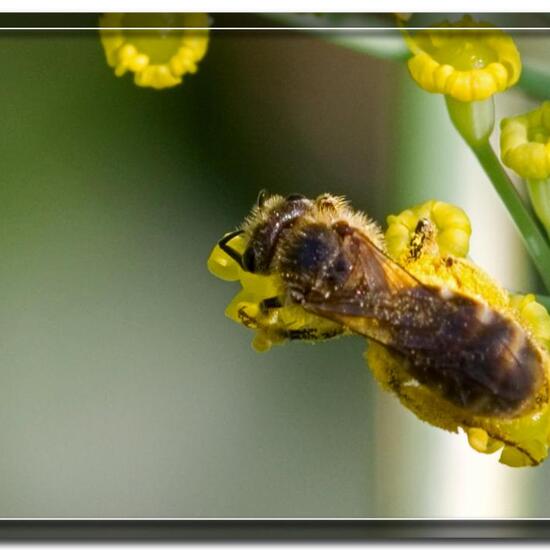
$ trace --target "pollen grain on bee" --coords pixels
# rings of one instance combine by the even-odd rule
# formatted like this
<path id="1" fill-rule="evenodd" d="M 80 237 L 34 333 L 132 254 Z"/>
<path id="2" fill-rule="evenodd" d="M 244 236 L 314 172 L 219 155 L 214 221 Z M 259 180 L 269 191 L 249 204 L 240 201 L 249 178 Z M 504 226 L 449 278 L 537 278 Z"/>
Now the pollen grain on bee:
<path id="1" fill-rule="evenodd" d="M 485 303 L 480 303 L 476 309 L 476 316 L 481 323 L 485 325 L 489 324 L 493 321 L 494 317 L 494 313 L 489 306 Z"/>
<path id="2" fill-rule="evenodd" d="M 454 296 L 454 292 L 446 286 L 442 286 L 439 292 L 440 296 L 445 300 L 449 300 L 450 299 Z"/>

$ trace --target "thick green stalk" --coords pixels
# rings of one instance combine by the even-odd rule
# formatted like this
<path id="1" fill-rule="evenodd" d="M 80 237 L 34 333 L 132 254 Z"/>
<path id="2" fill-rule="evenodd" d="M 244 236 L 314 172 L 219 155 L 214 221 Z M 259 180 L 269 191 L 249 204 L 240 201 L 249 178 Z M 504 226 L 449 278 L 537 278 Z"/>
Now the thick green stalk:
<path id="1" fill-rule="evenodd" d="M 487 141 L 492 133 L 494 128 L 495 118 L 495 109 L 493 97 L 480 101 L 462 102 L 445 95 L 445 99 L 448 112 L 453 124 L 469 146 L 472 147 Z"/>
<path id="2" fill-rule="evenodd" d="M 529 211 L 512 182 L 504 170 L 488 140 L 475 145 L 470 145 L 473 151 L 514 221 L 521 235 L 525 245 L 546 287 L 550 292 L 550 245 L 543 232 Z"/>
<path id="3" fill-rule="evenodd" d="M 336 23 L 333 18 L 320 17 L 313 14 L 299 14 L 265 13 L 260 15 L 280 25 L 296 28 L 311 33 L 323 40 L 345 48 L 377 58 L 404 62 L 411 54 L 398 29 L 392 30 L 386 30 L 379 28 L 382 24 L 393 24 L 392 19 L 383 20 L 373 14 L 359 14 L 355 17 L 347 17 L 345 21 L 341 19 Z M 312 29 L 327 27 L 331 30 L 316 31 Z M 358 30 L 348 30 L 351 25 L 356 25 Z"/>
<path id="4" fill-rule="evenodd" d="M 528 180 L 526 181 L 532 205 L 539 219 L 544 226 L 549 236 L 550 236 L 550 179 L 544 180 Z"/>

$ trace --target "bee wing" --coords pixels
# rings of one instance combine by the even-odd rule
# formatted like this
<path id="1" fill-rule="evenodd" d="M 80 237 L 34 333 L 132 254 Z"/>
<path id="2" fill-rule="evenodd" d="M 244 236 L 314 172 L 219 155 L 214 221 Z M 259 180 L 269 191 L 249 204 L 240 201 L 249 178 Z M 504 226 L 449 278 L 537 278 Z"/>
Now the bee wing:
<path id="1" fill-rule="evenodd" d="M 350 283 L 336 289 L 321 301 L 315 294 L 305 296 L 303 307 L 307 310 L 340 323 L 357 333 L 379 342 L 408 357 L 415 376 L 421 381 L 437 388 L 448 398 L 454 402 L 480 412 L 505 412 L 516 410 L 529 400 L 541 383 L 542 373 L 539 352 L 519 325 L 481 302 L 447 289 L 423 285 L 405 270 L 386 256 L 364 237 L 354 235 L 355 244 L 343 242 L 343 246 L 353 250 L 356 255 L 350 275 Z"/>
<path id="2" fill-rule="evenodd" d="M 357 280 L 349 282 L 359 284 L 359 288 L 365 291 L 390 292 L 422 286 L 421 282 L 371 242 L 368 238 L 358 231 L 355 231 L 343 239 L 343 248 L 349 257 L 355 258 L 352 270 L 353 277 Z"/>
<path id="3" fill-rule="evenodd" d="M 379 341 L 396 349 L 434 350 L 461 347 L 477 332 L 484 330 L 485 322 L 480 317 L 483 304 L 445 288 L 439 288 L 425 285 L 373 244 L 364 234 L 354 230 L 342 239 L 342 251 L 345 257 L 352 259 L 350 273 L 345 284 L 331 290 L 329 294 L 313 291 L 304 294 L 303 307 L 307 310 L 340 323 L 362 335 Z"/>
<path id="4" fill-rule="evenodd" d="M 311 312 L 338 322 L 358 333 L 395 348 L 398 340 L 399 348 L 423 350 L 435 349 L 460 344 L 460 340 L 470 338 L 470 330 L 477 330 L 481 324 L 476 317 L 477 302 L 446 289 L 441 289 L 425 285 L 373 244 L 364 234 L 354 229 L 342 239 L 341 245 L 344 256 L 351 260 L 351 269 L 345 284 L 331 290 L 329 294 L 314 291 L 304 294 L 303 308 Z"/>
<path id="5" fill-rule="evenodd" d="M 415 295 L 420 299 L 430 299 L 423 290 L 423 286 L 417 279 L 378 248 L 365 236 L 357 230 L 353 230 L 342 238 L 341 245 L 342 255 L 351 263 L 345 284 L 335 288 L 328 284 L 319 285 L 319 289 L 314 288 L 304 294 L 303 307 L 311 312 L 334 320 L 365 336 L 385 342 L 390 340 L 389 336 L 382 338 L 380 321 L 395 317 L 398 300 L 403 302 L 402 313 L 399 322 L 413 327 L 415 319 L 405 313 L 414 305 Z M 325 292 L 330 287 L 330 293 Z"/>
<path id="6" fill-rule="evenodd" d="M 367 315 L 372 305 L 372 297 L 376 295 L 382 302 L 384 297 L 390 298 L 403 290 L 422 287 L 422 283 L 371 242 L 364 234 L 355 229 L 348 228 L 347 232 L 341 239 L 339 246 L 344 263 L 345 280 L 344 284 L 334 285 L 329 282 L 333 279 L 331 270 L 341 273 L 339 266 L 334 266 L 324 273 L 324 278 L 318 283 L 309 288 L 304 294 L 304 308 L 313 310 L 338 313 L 346 315 Z M 307 247 L 306 236 L 302 246 Z"/>
<path id="7" fill-rule="evenodd" d="M 324 272 L 324 277 L 309 288 L 301 288 L 301 306 L 310 312 L 335 321 L 362 335 L 379 341 L 397 350 L 437 351 L 463 348 L 474 340 L 479 341 L 482 334 L 487 334 L 486 326 L 498 322 L 504 327 L 508 324 L 504 318 L 478 301 L 448 289 L 425 285 L 373 244 L 361 231 L 349 228 L 340 240 L 340 251 L 348 266 L 345 283 L 334 286 L 330 284 L 333 266 Z M 507 334 L 504 329 L 502 334 L 491 334 L 490 340 L 505 346 Z"/>

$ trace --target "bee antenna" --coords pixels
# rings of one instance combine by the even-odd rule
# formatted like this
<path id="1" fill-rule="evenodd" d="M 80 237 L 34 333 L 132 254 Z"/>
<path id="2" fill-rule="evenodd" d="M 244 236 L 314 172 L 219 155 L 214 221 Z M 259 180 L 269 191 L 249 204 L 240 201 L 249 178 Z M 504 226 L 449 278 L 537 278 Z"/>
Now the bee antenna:
<path id="1" fill-rule="evenodd" d="M 241 254 L 229 246 L 228 243 L 235 237 L 243 233 L 243 230 L 236 230 L 224 236 L 218 243 L 218 245 L 222 251 L 226 253 L 230 257 L 237 262 L 240 267 L 244 269 L 242 257 L 242 254 Z"/>
<path id="2" fill-rule="evenodd" d="M 260 208 L 262 207 L 269 196 L 269 192 L 264 188 L 259 191 L 257 198 L 256 205 Z"/>

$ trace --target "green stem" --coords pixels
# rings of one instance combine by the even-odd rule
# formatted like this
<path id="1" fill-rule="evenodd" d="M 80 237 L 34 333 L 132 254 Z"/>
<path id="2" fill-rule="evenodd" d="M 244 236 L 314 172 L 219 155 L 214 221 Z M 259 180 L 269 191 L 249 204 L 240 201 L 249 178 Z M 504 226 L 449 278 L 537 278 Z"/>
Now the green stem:
<path id="1" fill-rule="evenodd" d="M 550 292 L 550 246 L 543 232 L 527 208 L 513 184 L 504 170 L 488 140 L 481 143 L 470 146 L 513 219 L 520 233 L 526 247 L 546 287 Z"/>
<path id="2" fill-rule="evenodd" d="M 536 214 L 546 230 L 548 235 L 550 236 L 550 179 L 544 180 L 528 180 L 526 181 L 530 199 Z"/>
<path id="3" fill-rule="evenodd" d="M 378 31 L 371 36 L 336 33 L 326 36 L 326 40 L 331 43 L 360 53 L 365 53 L 377 58 L 405 62 L 411 55 L 408 49 L 404 47 L 404 43 L 400 35 L 391 35 L 386 31 Z"/>
<path id="4" fill-rule="evenodd" d="M 309 14 L 262 13 L 261 16 L 280 25 L 294 27 L 307 32 L 313 33 L 317 37 L 332 44 L 377 58 L 404 62 L 411 54 L 398 29 L 394 31 L 389 31 L 378 28 L 381 24 L 387 26 L 388 22 L 369 14 L 361 14 L 360 18 L 355 21 L 349 18 L 336 21 L 332 18 L 321 17 Z M 365 29 L 357 31 L 346 30 L 346 27 L 354 25 Z M 330 30 L 314 31 L 311 27 L 335 27 Z M 392 23 L 392 19 L 387 20 Z"/>
<path id="5" fill-rule="evenodd" d="M 495 114 L 494 100 L 492 96 L 482 101 L 463 102 L 452 98 L 449 96 L 445 96 L 446 103 L 449 115 L 453 124 L 469 146 L 472 147 L 487 141 L 492 133 L 494 128 Z"/>

